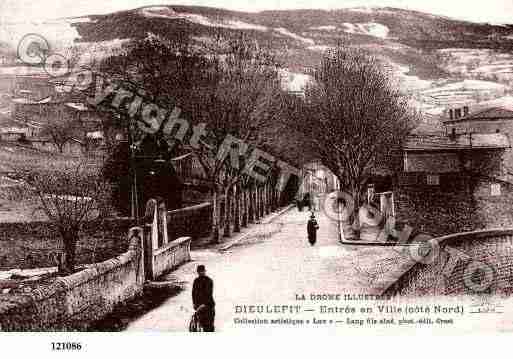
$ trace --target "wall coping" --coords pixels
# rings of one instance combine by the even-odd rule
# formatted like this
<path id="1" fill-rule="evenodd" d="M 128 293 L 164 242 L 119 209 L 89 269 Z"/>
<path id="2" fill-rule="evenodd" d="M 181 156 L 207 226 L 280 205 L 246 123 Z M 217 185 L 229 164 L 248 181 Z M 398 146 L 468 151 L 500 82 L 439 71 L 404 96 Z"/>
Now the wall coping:
<path id="1" fill-rule="evenodd" d="M 62 292 L 68 291 L 82 284 L 86 283 L 127 263 L 135 257 L 140 246 L 140 238 L 135 237 L 130 239 L 130 243 L 128 251 L 116 257 L 103 262 L 97 263 L 86 269 L 65 277 L 59 277 L 50 285 L 38 287 L 30 293 L 10 297 L 19 302 L 3 311 L 4 313 L 16 307 L 29 305 L 33 302 L 39 302 Z M 12 302 L 9 298 L 8 301 Z"/>
<path id="2" fill-rule="evenodd" d="M 200 204 L 188 207 L 186 207 L 169 211 L 166 212 L 169 214 L 173 214 L 185 212 L 192 211 L 209 207 L 210 205 L 211 207 L 211 202 L 205 202 Z"/>
<path id="3" fill-rule="evenodd" d="M 461 232 L 440 237 L 433 238 L 432 240 L 436 241 L 440 244 L 444 244 L 447 242 L 454 240 L 467 239 L 471 239 L 487 237 L 499 235 L 513 235 L 513 228 L 509 228 L 503 229 L 498 228 L 494 229 L 489 229 L 467 232 Z"/>
<path id="4" fill-rule="evenodd" d="M 190 237 L 181 237 L 177 239 L 160 248 L 153 252 L 153 256 L 157 256 L 175 247 L 178 247 L 184 243 L 185 243 L 192 240 L 192 238 Z"/>
<path id="5" fill-rule="evenodd" d="M 4 225 L 20 226 L 21 225 L 31 226 L 36 225 L 44 225 L 51 226 L 57 228 L 57 225 L 49 220 L 36 220 L 32 221 L 19 221 L 1 222 L 0 227 Z M 126 222 L 132 222 L 133 225 L 135 225 L 135 219 L 128 217 L 111 217 L 106 219 L 103 221 L 96 220 L 88 221 L 84 222 L 84 225 L 87 229 L 87 225 L 92 225 L 103 222 L 107 223 Z"/>
<path id="6" fill-rule="evenodd" d="M 494 235 L 513 235 L 513 228 L 509 229 L 490 229 L 467 232 L 461 232 L 440 237 L 435 237 L 430 240 L 436 240 L 440 244 L 444 244 L 449 241 L 453 240 L 464 239 L 470 239 L 488 237 Z M 340 243 L 347 245 L 365 246 L 390 247 L 396 246 L 401 247 L 407 247 L 416 246 L 422 243 L 417 242 L 407 243 L 400 243 L 391 241 L 389 242 L 376 242 L 361 240 L 352 240 L 340 239 Z"/>

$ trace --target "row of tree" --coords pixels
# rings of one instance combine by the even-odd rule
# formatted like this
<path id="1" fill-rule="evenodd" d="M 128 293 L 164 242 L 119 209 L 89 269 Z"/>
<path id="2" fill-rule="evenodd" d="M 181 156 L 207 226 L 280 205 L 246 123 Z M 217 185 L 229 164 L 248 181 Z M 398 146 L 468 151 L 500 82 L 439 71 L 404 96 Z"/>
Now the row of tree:
<path id="1" fill-rule="evenodd" d="M 194 50 L 188 42 L 173 43 L 154 37 L 129 45 L 124 53 L 108 59 L 100 66 L 102 75 L 119 83 L 125 88 L 141 95 L 145 101 L 156 104 L 171 111 L 179 107 L 181 116 L 189 123 L 189 131 L 184 142 L 177 141 L 171 136 L 164 134 L 164 130 L 169 124 L 169 116 L 164 120 L 152 136 L 164 158 L 170 158 L 172 153 L 193 152 L 201 165 L 205 179 L 209 183 L 213 203 L 212 224 L 212 235 L 215 242 L 224 234 L 229 236 L 231 228 L 240 229 L 239 214 L 247 213 L 246 209 L 255 204 L 247 199 L 252 196 L 255 201 L 260 190 L 267 194 L 268 183 L 277 182 L 276 163 L 268 163 L 270 170 L 263 174 L 267 182 L 261 184 L 245 171 L 252 151 L 263 150 L 292 165 L 300 165 L 301 160 L 296 154 L 301 151 L 296 146 L 292 151 L 284 152 L 282 135 L 285 127 L 284 119 L 292 97 L 282 90 L 279 66 L 271 54 L 242 39 L 230 40 L 217 39 L 214 48 L 207 54 Z M 205 131 L 199 146 L 190 146 L 191 128 L 204 125 Z M 220 156 L 226 139 L 231 137 L 237 139 L 227 151 L 238 151 L 237 155 Z M 133 126 L 134 143 L 139 143 L 149 135 Z M 132 120 L 129 114 L 121 112 L 121 116 L 128 122 Z M 141 121 L 140 114 L 136 114 L 136 121 Z M 221 197 L 226 205 L 221 206 Z"/>

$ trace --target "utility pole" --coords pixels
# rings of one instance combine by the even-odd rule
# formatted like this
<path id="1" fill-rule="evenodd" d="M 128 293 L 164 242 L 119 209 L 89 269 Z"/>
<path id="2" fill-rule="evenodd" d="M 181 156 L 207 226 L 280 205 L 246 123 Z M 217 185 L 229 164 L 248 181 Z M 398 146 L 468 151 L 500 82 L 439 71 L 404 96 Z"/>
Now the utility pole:
<path id="1" fill-rule="evenodd" d="M 137 173 L 135 157 L 135 147 L 133 135 L 133 119 L 130 115 L 127 122 L 128 124 L 128 138 L 129 162 L 129 170 L 131 181 L 131 191 L 130 195 L 131 213 L 131 217 L 135 219 L 137 226 L 139 223 L 139 206 L 138 202 L 137 179 Z"/>

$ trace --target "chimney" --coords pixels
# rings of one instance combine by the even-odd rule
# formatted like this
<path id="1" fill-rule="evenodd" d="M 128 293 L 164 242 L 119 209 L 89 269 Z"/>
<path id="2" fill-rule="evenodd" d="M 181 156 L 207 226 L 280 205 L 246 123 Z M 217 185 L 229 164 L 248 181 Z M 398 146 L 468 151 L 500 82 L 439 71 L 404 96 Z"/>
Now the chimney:
<path id="1" fill-rule="evenodd" d="M 454 118 L 453 109 L 450 109 L 449 112 L 450 121 L 451 120 L 455 119 Z"/>
<path id="2" fill-rule="evenodd" d="M 464 112 L 464 116 L 467 116 L 469 113 L 469 106 L 464 106 L 463 110 Z"/>
<path id="3" fill-rule="evenodd" d="M 461 108 L 457 108 L 459 109 L 455 109 L 454 112 L 454 118 L 457 119 L 461 118 Z"/>

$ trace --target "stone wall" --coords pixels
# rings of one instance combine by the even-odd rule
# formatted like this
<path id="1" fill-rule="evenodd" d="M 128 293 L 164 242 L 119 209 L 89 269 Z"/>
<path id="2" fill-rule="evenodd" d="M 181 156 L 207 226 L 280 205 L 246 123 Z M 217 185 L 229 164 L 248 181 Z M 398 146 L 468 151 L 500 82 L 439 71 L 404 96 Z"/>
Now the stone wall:
<path id="1" fill-rule="evenodd" d="M 397 278 L 383 293 L 387 295 L 414 296 L 434 295 L 452 295 L 475 294 L 472 284 L 482 284 L 483 288 L 473 287 L 488 293 L 498 294 L 510 296 L 513 292 L 513 229 L 505 230 L 489 230 L 455 234 L 434 239 L 440 248 L 439 255 L 427 264 L 412 262 L 403 273 L 398 273 Z"/>
<path id="2" fill-rule="evenodd" d="M 478 181 L 474 189 L 474 202 L 476 210 L 475 215 L 477 223 L 481 224 L 481 228 L 509 228 L 513 227 L 513 185 L 507 182 L 493 181 Z M 494 185 L 496 190 L 500 189 L 500 195 L 492 195 L 492 185 Z"/>
<path id="3" fill-rule="evenodd" d="M 209 236 L 211 231 L 212 223 L 212 207 L 211 203 L 203 203 L 203 204 L 172 211 L 168 211 L 167 223 L 169 242 L 181 237 L 191 237 L 193 242 L 200 238 Z"/>
<path id="4" fill-rule="evenodd" d="M 407 223 L 416 230 L 429 233 L 438 236 L 461 232 L 471 231 L 488 228 L 513 227 L 513 185 L 495 179 L 482 177 L 478 178 L 461 173 L 445 174 L 439 174 L 439 185 L 428 185 L 426 173 L 403 173 L 398 179 L 394 186 L 394 194 L 397 217 L 399 221 Z M 492 186 L 496 189 L 500 189 L 500 194 L 492 193 Z"/>
<path id="5" fill-rule="evenodd" d="M 132 298 L 142 292 L 144 281 L 144 274 L 142 248 L 142 236 L 136 236 L 129 235 L 130 241 L 128 251 L 115 258 L 96 264 L 85 270 L 66 277 L 59 278 L 50 285 L 41 287 L 26 295 L 12 295 L 0 294 L 0 331 L 55 331 L 86 330 L 91 323 L 100 319 L 113 310 L 116 305 Z M 142 229 L 134 229 L 135 233 L 142 233 Z"/>
<path id="6" fill-rule="evenodd" d="M 181 237 L 152 252 L 150 259 L 151 272 L 149 274 L 154 280 L 167 273 L 175 269 L 181 265 L 190 261 L 191 260 L 190 251 L 191 237 Z"/>
<path id="7" fill-rule="evenodd" d="M 56 255 L 62 251 L 62 242 L 55 226 L 48 222 L 29 222 L 27 223 L 0 223 L 0 270 L 16 268 L 39 268 L 56 266 Z M 77 264 L 84 264 L 100 262 L 114 257 L 126 251 L 128 247 L 126 236 L 127 231 L 135 223 L 129 219 L 108 220 L 103 223 L 88 223 L 80 236 L 77 249 Z"/>

